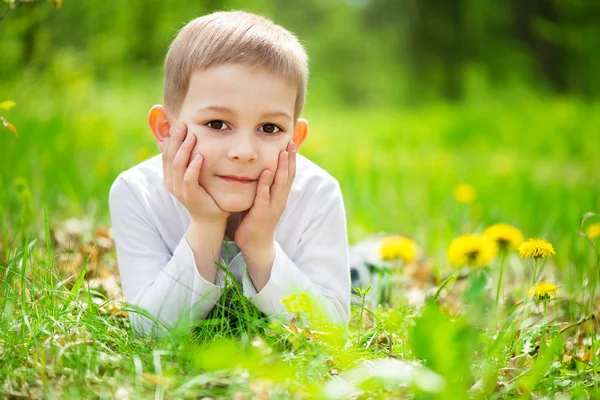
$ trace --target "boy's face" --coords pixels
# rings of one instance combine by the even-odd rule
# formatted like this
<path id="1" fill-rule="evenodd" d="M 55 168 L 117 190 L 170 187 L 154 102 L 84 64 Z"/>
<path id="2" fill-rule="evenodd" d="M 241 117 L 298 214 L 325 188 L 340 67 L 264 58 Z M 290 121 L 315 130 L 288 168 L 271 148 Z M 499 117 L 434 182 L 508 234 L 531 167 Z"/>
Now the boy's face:
<path id="1" fill-rule="evenodd" d="M 259 176 L 266 169 L 276 172 L 279 154 L 293 138 L 298 148 L 306 133 L 306 121 L 300 120 L 295 124 L 294 115 L 297 87 L 259 67 L 250 67 L 239 64 L 226 64 L 193 73 L 190 79 L 188 91 L 177 120 L 168 122 L 172 124 L 186 123 L 189 134 L 196 135 L 196 143 L 190 159 L 200 153 L 204 158 L 198 181 L 224 211 L 239 212 L 249 209 L 253 205 Z M 250 182 L 242 183 L 225 178 L 229 176 L 248 178 Z M 298 130 L 305 132 L 298 136 Z"/>

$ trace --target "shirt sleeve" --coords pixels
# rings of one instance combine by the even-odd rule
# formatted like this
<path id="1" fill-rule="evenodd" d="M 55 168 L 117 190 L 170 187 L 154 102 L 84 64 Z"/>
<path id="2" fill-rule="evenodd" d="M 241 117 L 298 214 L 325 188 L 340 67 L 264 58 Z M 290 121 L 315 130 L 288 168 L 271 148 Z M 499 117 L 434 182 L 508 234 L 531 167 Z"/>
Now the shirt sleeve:
<path id="1" fill-rule="evenodd" d="M 147 310 L 149 314 L 169 329 L 180 323 L 196 321 L 204 318 L 214 306 L 221 294 L 223 289 L 203 278 L 197 269 L 193 252 L 185 237 L 181 239 L 172 254 L 158 231 L 149 219 L 142 204 L 125 179 L 119 177 L 112 185 L 109 196 L 109 205 L 124 298 L 128 303 Z M 141 334 L 164 335 L 164 329 L 149 318 L 130 311 L 130 316 L 133 327 Z"/>
<path id="2" fill-rule="evenodd" d="M 311 202 L 313 212 L 300 240 L 297 250 L 293 255 L 288 255 L 275 241 L 275 256 L 269 280 L 261 291 L 257 293 L 248 271 L 244 271 L 243 282 L 244 292 L 255 306 L 267 315 L 279 315 L 289 320 L 291 314 L 287 313 L 281 299 L 298 292 L 307 292 L 333 322 L 347 327 L 350 311 L 350 295 L 351 289 L 348 244 L 344 204 L 339 186 L 336 181 L 333 185 L 327 184 Z"/>

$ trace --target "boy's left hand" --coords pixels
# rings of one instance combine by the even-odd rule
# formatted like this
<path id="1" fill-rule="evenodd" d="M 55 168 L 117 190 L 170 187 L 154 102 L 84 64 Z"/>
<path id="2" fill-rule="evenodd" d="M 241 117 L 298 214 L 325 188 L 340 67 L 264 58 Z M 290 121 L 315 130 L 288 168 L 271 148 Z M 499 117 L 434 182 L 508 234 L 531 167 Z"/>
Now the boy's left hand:
<path id="1" fill-rule="evenodd" d="M 285 150 L 280 151 L 276 174 L 267 169 L 263 171 L 260 175 L 255 198 L 253 205 L 243 219 L 236 231 L 234 239 L 244 255 L 247 266 L 256 286 L 257 284 L 252 269 L 270 269 L 274 258 L 275 247 L 274 249 L 275 229 L 282 214 L 285 209 L 288 198 L 296 172 L 296 159 L 297 151 L 295 143 L 290 142 Z"/>

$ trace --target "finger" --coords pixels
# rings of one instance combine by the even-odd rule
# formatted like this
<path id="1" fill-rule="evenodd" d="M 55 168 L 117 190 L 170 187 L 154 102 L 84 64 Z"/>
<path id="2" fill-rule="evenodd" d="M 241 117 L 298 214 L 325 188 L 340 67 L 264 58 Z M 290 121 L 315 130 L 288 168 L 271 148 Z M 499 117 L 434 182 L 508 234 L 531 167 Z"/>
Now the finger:
<path id="1" fill-rule="evenodd" d="M 291 188 L 293 180 L 295 179 L 296 172 L 297 152 L 297 148 L 295 143 L 290 141 L 289 150 L 288 173 L 288 184 L 290 188 Z"/>
<path id="2" fill-rule="evenodd" d="M 169 139 L 168 144 L 166 147 L 166 157 L 168 163 L 172 161 L 181 143 L 185 137 L 186 132 L 186 128 L 185 124 L 181 124 L 172 127 L 170 131 Z"/>
<path id="3" fill-rule="evenodd" d="M 273 200 L 278 200 L 283 197 L 287 197 L 288 185 L 288 159 L 289 155 L 287 151 L 283 151 L 280 155 L 277 171 L 274 179 L 274 183 L 271 189 L 271 192 Z"/>
<path id="4" fill-rule="evenodd" d="M 283 185 L 287 184 L 288 172 L 288 160 L 289 154 L 286 150 L 280 153 L 278 163 L 277 169 L 274 181 L 275 185 Z"/>
<path id="5" fill-rule="evenodd" d="M 193 194 L 197 187 L 201 187 L 198 182 L 199 178 L 200 171 L 202 167 L 204 159 L 201 155 L 197 154 L 192 160 L 187 168 L 183 177 L 183 190 L 184 198 L 189 199 Z"/>
<path id="6" fill-rule="evenodd" d="M 167 187 L 172 187 L 173 180 L 173 160 L 185 136 L 187 128 L 184 124 L 180 124 L 175 127 L 170 133 L 170 138 L 166 156 L 167 162 L 166 168 L 167 168 L 166 175 L 166 180 L 172 185 Z"/>
<path id="7" fill-rule="evenodd" d="M 162 152 L 162 156 L 163 172 L 165 184 L 166 184 L 167 170 L 167 162 L 166 151 L 167 151 L 170 140 L 170 138 L 168 138 L 164 148 Z"/>
<path id="8" fill-rule="evenodd" d="M 259 177 L 259 181 L 257 187 L 257 192 L 255 201 L 255 205 L 260 209 L 268 209 L 270 202 L 270 189 L 273 179 L 273 173 L 269 170 L 264 170 Z"/>
<path id="9" fill-rule="evenodd" d="M 183 189 L 183 180 L 190 161 L 192 151 L 194 147 L 195 143 L 195 136 L 192 134 L 188 134 L 177 152 L 173 161 L 173 182 L 172 182 L 175 193 L 181 193 Z"/>

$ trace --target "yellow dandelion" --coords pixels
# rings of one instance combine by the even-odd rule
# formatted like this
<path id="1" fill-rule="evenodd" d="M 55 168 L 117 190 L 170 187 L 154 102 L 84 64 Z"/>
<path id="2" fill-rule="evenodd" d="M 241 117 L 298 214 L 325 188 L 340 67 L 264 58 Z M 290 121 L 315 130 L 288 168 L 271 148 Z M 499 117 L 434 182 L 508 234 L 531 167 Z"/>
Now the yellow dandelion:
<path id="1" fill-rule="evenodd" d="M 477 196 L 475 188 L 471 185 L 467 184 L 457 184 L 454 188 L 453 193 L 454 197 L 457 202 L 465 204 L 469 204 L 474 202 Z"/>
<path id="2" fill-rule="evenodd" d="M 586 230 L 586 234 L 589 239 L 595 239 L 599 237 L 600 237 L 600 223 L 594 223 L 590 225 L 589 225 L 587 229 Z"/>
<path id="3" fill-rule="evenodd" d="M 397 260 L 401 260 L 405 263 L 409 263 L 415 260 L 417 257 L 419 249 L 416 243 L 410 238 L 402 236 L 389 236 L 381 238 L 381 246 L 380 251 L 381 259 L 385 261 Z"/>
<path id="4" fill-rule="evenodd" d="M 493 260 L 497 253 L 497 246 L 492 242 L 485 239 L 482 235 L 474 234 L 468 234 L 457 237 L 453 240 L 450 245 L 447 252 L 447 257 L 451 264 L 458 267 L 467 266 L 465 265 L 479 267 L 487 265 Z"/>
<path id="5" fill-rule="evenodd" d="M 558 293 L 558 287 L 552 283 L 541 281 L 535 287 L 531 287 L 528 292 L 528 295 L 536 300 L 545 300 Z"/>
<path id="6" fill-rule="evenodd" d="M 532 258 L 536 259 L 550 257 L 556 254 L 553 247 L 550 243 L 543 239 L 530 238 L 519 246 L 518 250 L 520 258 Z"/>
<path id="7" fill-rule="evenodd" d="M 295 313 L 307 313 L 312 310 L 314 306 L 312 298 L 308 294 L 304 292 L 298 292 L 284 298 L 281 300 L 285 307 L 288 312 Z"/>
<path id="8" fill-rule="evenodd" d="M 513 226 L 505 223 L 497 223 L 490 226 L 483 231 L 483 236 L 497 244 L 500 249 L 509 249 L 513 250 L 518 248 L 524 240 L 524 238 L 520 230 Z"/>
<path id="9" fill-rule="evenodd" d="M 328 320 L 326 314 L 320 303 L 317 303 L 307 292 L 296 292 L 282 299 L 281 301 L 284 305 L 287 311 L 296 315 L 306 318 L 304 322 L 309 322 L 311 325 L 324 323 Z"/>

